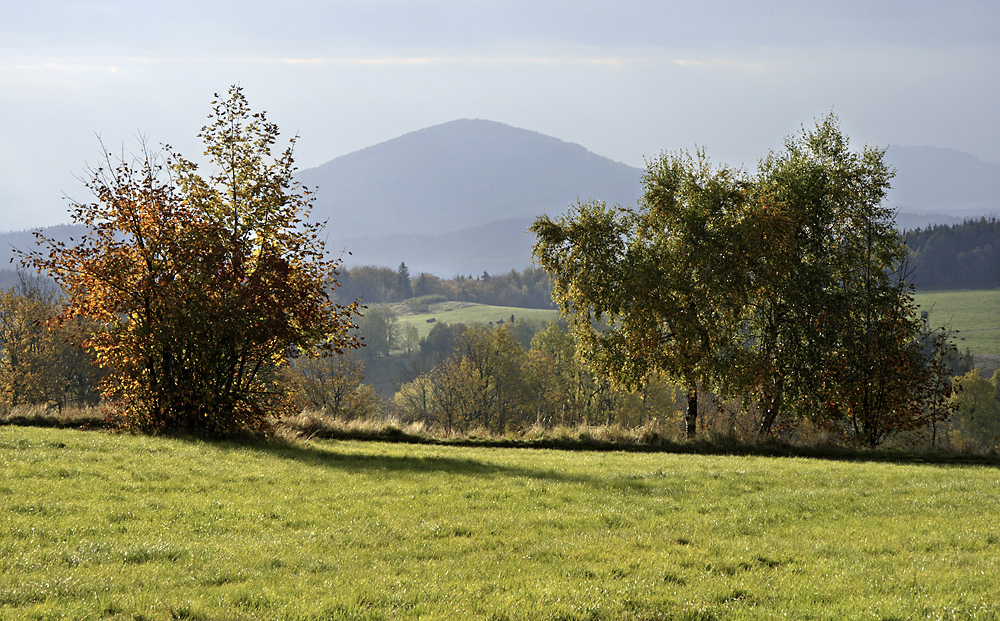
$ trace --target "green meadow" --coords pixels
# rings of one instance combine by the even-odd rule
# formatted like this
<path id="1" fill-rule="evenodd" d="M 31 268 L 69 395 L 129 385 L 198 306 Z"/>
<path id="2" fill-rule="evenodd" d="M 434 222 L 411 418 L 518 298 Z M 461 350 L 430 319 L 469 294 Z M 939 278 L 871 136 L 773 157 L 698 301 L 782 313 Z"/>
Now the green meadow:
<path id="1" fill-rule="evenodd" d="M 478 323 L 487 324 L 501 320 L 507 323 L 513 314 L 516 322 L 519 318 L 543 323 L 558 320 L 560 311 L 551 309 L 537 309 L 508 307 L 458 302 L 442 302 L 431 306 L 427 312 L 416 314 L 399 314 L 398 319 L 400 327 L 411 325 L 416 326 L 420 338 L 424 338 L 429 333 L 435 322 L 454 324 L 462 323 L 467 324 Z"/>
<path id="2" fill-rule="evenodd" d="M 916 301 L 922 310 L 929 310 L 931 327 L 946 325 L 949 329 L 959 331 L 953 336 L 953 340 L 963 353 L 967 347 L 973 354 L 1000 354 L 1000 289 L 988 290 L 942 291 L 922 292 L 916 293 Z M 435 322 L 428 323 L 429 319 L 450 324 L 461 323 L 490 323 L 501 319 L 508 322 L 511 315 L 540 322 L 557 320 L 560 314 L 555 310 L 516 308 L 457 302 L 444 302 L 430 306 L 429 312 L 417 314 L 405 314 L 401 311 L 398 318 L 400 326 L 416 325 L 420 338 L 425 337 Z M 400 305 L 397 311 L 402 310 L 404 306 Z"/>
<path id="3" fill-rule="evenodd" d="M 1000 619 L 1000 470 L 993 467 L 784 458 L 486 448 L 327 441 L 263 446 L 8 426 L 0 429 L 0 619 L 751 619 Z"/>
<path id="4" fill-rule="evenodd" d="M 963 353 L 967 348 L 974 354 L 1000 354 L 1000 289 L 986 290 L 917 292 L 916 301 L 920 308 L 929 312 L 930 327 L 946 326 L 951 330 L 957 331 L 951 339 Z"/>

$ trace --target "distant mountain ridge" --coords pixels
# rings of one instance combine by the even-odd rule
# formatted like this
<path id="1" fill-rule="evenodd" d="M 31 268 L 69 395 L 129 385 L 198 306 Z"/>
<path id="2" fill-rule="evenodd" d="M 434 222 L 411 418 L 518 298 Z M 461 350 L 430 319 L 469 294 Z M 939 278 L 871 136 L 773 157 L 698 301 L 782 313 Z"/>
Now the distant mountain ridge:
<path id="1" fill-rule="evenodd" d="M 367 264 L 394 267 L 405 260 L 412 274 L 427 272 L 448 278 L 457 274 L 503 273 L 530 266 L 533 237 L 526 231 L 535 217 L 543 213 L 562 215 L 571 203 L 592 198 L 613 204 L 634 205 L 640 197 L 643 170 L 594 154 L 582 146 L 493 121 L 463 119 L 419 130 L 298 172 L 296 178 L 316 191 L 313 218 L 327 221 L 328 250 L 335 255 L 344 249 L 352 254 L 342 256 L 347 265 Z M 900 210 L 896 223 L 903 229 L 958 223 L 968 217 L 1000 213 L 1000 165 L 983 162 L 968 154 L 946 148 L 891 146 L 885 160 L 898 170 L 888 204 Z M 12 244 L 22 248 L 31 241 L 29 233 L 0 233 L 0 268 L 5 267 Z M 46 234 L 59 237 L 71 228 L 50 227 Z"/>
<path id="2" fill-rule="evenodd" d="M 967 153 L 952 149 L 924 146 L 901 147 L 892 145 L 887 151 L 885 161 L 896 169 L 896 175 L 892 182 L 893 187 L 889 195 L 889 203 L 904 213 L 924 213 L 943 212 L 951 215 L 966 216 L 983 215 L 997 212 L 1000 207 L 1000 164 L 987 163 Z"/>
<path id="3" fill-rule="evenodd" d="M 595 154 L 581 146 L 537 133 L 491 121 L 462 119 L 416 131 L 332 160 L 315 168 L 300 171 L 296 177 L 307 186 L 316 188 L 315 216 L 331 221 L 331 235 L 339 235 L 338 224 L 345 223 L 350 237 L 375 236 L 391 234 L 438 234 L 477 226 L 496 220 L 531 218 L 543 212 L 562 211 L 578 198 L 600 197 L 611 202 L 633 203 L 640 194 L 638 183 L 643 171 Z"/>

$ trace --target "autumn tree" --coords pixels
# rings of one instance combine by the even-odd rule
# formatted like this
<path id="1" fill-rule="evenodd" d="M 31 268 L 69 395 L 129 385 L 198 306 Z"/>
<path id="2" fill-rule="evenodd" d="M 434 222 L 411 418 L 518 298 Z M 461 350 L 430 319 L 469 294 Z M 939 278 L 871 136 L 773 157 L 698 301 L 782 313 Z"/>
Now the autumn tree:
<path id="1" fill-rule="evenodd" d="M 85 343 L 107 374 L 101 385 L 102 394 L 114 407 L 117 420 L 126 429 L 216 435 L 266 428 L 269 417 L 280 413 L 290 403 L 277 371 L 290 355 L 339 353 L 358 344 L 348 333 L 356 306 L 332 303 L 327 287 L 338 265 L 326 258 L 319 234 L 322 224 L 305 221 L 310 205 L 309 192 L 293 181 L 293 139 L 284 151 L 271 155 L 280 131 L 261 113 L 252 113 L 240 87 L 231 87 L 227 98 L 216 97 L 208 123 L 200 132 L 211 173 L 203 177 L 196 163 L 172 152 L 162 158 L 145 150 L 133 161 L 106 155 L 104 166 L 94 169 L 89 185 L 97 202 L 71 204 L 72 221 L 86 226 L 89 233 L 73 245 L 41 238 L 46 247 L 26 257 L 30 264 L 54 277 L 68 297 L 64 318 L 83 316 L 95 320 L 99 328 Z"/>
<path id="2" fill-rule="evenodd" d="M 96 385 L 98 372 L 79 344 L 89 330 L 85 320 L 80 319 L 63 323 L 54 320 L 60 311 L 61 295 L 53 283 L 42 278 L 20 272 L 18 284 L 0 293 L 0 402 L 6 405 L 43 404 L 60 407 L 70 403 L 91 405 L 97 402 Z"/>

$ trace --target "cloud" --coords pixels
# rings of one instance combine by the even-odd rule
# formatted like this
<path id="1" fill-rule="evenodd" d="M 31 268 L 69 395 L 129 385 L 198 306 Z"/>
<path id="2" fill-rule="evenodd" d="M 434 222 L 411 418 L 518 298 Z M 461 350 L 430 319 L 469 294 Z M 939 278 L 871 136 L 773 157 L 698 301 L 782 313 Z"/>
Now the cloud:
<path id="1" fill-rule="evenodd" d="M 553 66 L 587 66 L 621 68 L 661 64 L 687 68 L 732 69 L 743 71 L 759 71 L 767 67 L 763 61 L 749 61 L 739 58 L 682 56 L 666 54 L 628 55 L 580 55 L 568 53 L 544 55 L 487 55 L 473 54 L 434 55 L 306 56 L 293 57 L 277 56 L 164 56 L 59 57 L 24 59 L 10 59 L 0 62 L 0 73 L 34 72 L 83 73 L 89 72 L 116 73 L 130 66 L 152 65 L 173 66 L 215 64 L 233 64 L 254 66 L 291 65 L 319 67 L 414 66 Z"/>

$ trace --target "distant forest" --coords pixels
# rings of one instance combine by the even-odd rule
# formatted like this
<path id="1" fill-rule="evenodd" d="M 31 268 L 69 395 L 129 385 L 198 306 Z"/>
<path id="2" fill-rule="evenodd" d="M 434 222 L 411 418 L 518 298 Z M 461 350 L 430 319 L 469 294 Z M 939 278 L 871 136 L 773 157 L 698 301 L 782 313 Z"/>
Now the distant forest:
<path id="1" fill-rule="evenodd" d="M 1000 288 L 1000 222 L 995 217 L 989 218 L 982 217 L 977 220 L 968 220 L 961 224 L 936 226 L 904 232 L 904 239 L 911 252 L 910 266 L 910 280 L 918 290 L 967 289 L 987 289 Z"/>
<path id="2" fill-rule="evenodd" d="M 336 278 L 339 286 L 336 290 L 336 298 L 346 304 L 358 298 L 365 304 L 377 304 L 398 302 L 412 298 L 439 296 L 445 299 L 501 306 L 544 309 L 555 308 L 551 298 L 551 283 L 547 274 L 541 268 L 527 268 L 522 271 L 513 270 L 503 275 L 491 275 L 485 272 L 477 276 L 467 275 L 457 275 L 450 279 L 443 279 L 424 272 L 413 278 L 404 262 L 395 270 L 386 267 L 362 266 L 345 269 Z"/>
<path id="3" fill-rule="evenodd" d="M 344 269 L 336 279 L 340 284 L 336 294 L 339 300 L 349 302 L 359 298 L 368 304 L 390 303 L 428 295 L 443 296 L 447 299 L 502 306 L 533 308 L 554 308 L 550 295 L 550 280 L 543 270 L 534 267 L 502 274 L 457 275 L 447 279 L 424 273 L 412 277 L 404 262 L 398 268 L 363 266 Z M 982 217 L 958 224 L 944 225 L 913 229 L 902 233 L 910 252 L 909 279 L 918 290 L 973 289 L 1000 289 L 1000 219 Z M 19 280 L 13 262 L 10 267 L 0 266 L 0 289 L 5 290 L 17 284 Z M 28 232 L 8 233 L 10 246 L 31 247 L 33 240 Z M 56 231 L 67 237 L 76 230 Z"/>
<path id="4" fill-rule="evenodd" d="M 346 269 L 338 276 L 337 298 L 343 301 L 361 299 L 368 304 L 391 303 L 424 296 L 442 296 L 446 299 L 502 306 L 533 308 L 554 308 L 550 295 L 551 285 L 548 275 L 541 268 L 528 268 L 522 271 L 513 270 L 504 274 L 457 275 L 448 280 L 424 273 L 412 278 L 404 262 L 398 268 L 363 266 Z M 935 226 L 903 232 L 904 241 L 911 251 L 909 279 L 918 290 L 967 289 L 985 289 L 1000 288 L 1000 220 L 982 217 L 959 224 Z"/>

